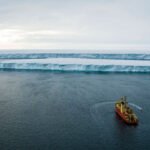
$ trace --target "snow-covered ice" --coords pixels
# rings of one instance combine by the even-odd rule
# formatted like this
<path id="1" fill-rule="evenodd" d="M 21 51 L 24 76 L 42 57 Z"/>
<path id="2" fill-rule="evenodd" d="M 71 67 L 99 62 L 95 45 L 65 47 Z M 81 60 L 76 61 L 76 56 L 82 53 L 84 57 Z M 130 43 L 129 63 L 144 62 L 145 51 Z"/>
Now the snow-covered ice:
<path id="1" fill-rule="evenodd" d="M 0 69 L 13 69 L 44 70 L 51 70 L 72 71 L 84 71 L 117 72 L 150 72 L 150 51 L 147 50 L 143 51 L 110 51 L 102 51 L 104 50 L 98 51 L 85 51 L 78 50 L 74 51 L 69 50 L 62 51 L 64 50 L 48 50 L 44 50 L 32 51 L 34 50 L 21 51 L 15 50 L 17 51 L 0 51 Z"/>
<path id="2" fill-rule="evenodd" d="M 5 59 L 0 61 L 0 68 L 3 69 L 26 69 L 33 70 L 31 69 L 38 70 L 52 70 L 71 71 L 91 71 L 118 72 L 150 72 L 150 61 L 132 60 L 121 60 L 101 59 L 90 59 L 72 58 L 50 58 L 46 59 Z"/>
<path id="3" fill-rule="evenodd" d="M 8 52 L 2 51 L 4 52 L 0 52 L 0 59 L 36 59 L 53 58 L 78 58 L 95 59 L 114 59 L 131 60 L 150 60 L 150 52 L 146 51 L 140 52 L 125 52 L 111 51 L 110 52 L 106 51 L 96 51 L 92 52 L 84 51 L 75 51 L 71 52 L 67 51 L 62 52 L 46 51 L 35 51 L 37 52 L 29 51 L 16 51 Z"/>

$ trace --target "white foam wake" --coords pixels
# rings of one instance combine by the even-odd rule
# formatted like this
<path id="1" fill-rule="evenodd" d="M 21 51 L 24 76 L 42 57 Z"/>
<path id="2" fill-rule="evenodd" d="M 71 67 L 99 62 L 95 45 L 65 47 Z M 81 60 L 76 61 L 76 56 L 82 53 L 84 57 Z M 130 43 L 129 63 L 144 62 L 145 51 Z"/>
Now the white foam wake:
<path id="1" fill-rule="evenodd" d="M 142 110 L 143 109 L 139 106 L 133 103 L 129 103 L 129 105 L 130 105 L 138 109 L 138 110 Z"/>

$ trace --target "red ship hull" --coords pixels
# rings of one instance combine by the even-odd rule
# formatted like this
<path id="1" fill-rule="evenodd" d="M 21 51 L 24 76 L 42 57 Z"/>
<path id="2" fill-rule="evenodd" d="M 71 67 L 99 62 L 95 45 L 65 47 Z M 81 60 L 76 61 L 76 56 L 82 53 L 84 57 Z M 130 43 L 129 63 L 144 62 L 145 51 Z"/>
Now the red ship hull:
<path id="1" fill-rule="evenodd" d="M 128 120 L 126 118 L 125 114 L 121 113 L 121 111 L 117 108 L 115 108 L 115 112 L 128 124 L 133 125 L 137 125 L 139 123 L 137 122 L 131 122 Z"/>

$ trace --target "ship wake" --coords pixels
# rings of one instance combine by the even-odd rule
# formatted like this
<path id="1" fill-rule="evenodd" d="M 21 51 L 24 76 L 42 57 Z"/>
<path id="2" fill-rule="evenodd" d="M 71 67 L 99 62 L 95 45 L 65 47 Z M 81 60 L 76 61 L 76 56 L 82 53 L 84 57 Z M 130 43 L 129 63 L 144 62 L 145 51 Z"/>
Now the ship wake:
<path id="1" fill-rule="evenodd" d="M 96 123 L 100 125 L 101 124 L 105 124 L 107 122 L 108 118 L 112 120 L 113 120 L 114 116 L 113 118 L 114 114 L 113 116 L 114 112 L 114 104 L 117 102 L 113 101 L 110 101 L 104 102 L 105 101 L 94 104 L 90 109 L 90 112 L 93 119 Z M 139 105 L 132 103 L 130 103 L 128 104 L 134 107 L 138 110 L 142 111 L 142 107 L 138 106 Z"/>

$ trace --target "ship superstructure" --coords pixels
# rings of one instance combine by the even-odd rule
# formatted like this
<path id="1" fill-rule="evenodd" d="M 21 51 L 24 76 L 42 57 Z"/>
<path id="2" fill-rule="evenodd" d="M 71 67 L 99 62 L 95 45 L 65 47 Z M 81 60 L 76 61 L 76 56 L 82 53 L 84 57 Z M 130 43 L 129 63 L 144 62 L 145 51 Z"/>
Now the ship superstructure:
<path id="1" fill-rule="evenodd" d="M 115 104 L 115 110 L 118 115 L 128 124 L 134 124 L 134 125 L 138 124 L 138 119 L 136 115 L 132 109 L 128 106 L 128 103 L 126 99 L 126 96 L 124 96 L 120 98 Z"/>

